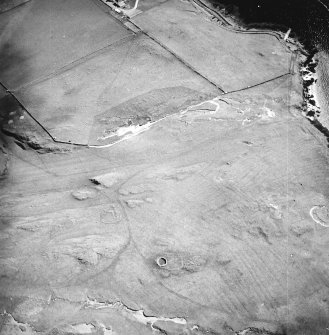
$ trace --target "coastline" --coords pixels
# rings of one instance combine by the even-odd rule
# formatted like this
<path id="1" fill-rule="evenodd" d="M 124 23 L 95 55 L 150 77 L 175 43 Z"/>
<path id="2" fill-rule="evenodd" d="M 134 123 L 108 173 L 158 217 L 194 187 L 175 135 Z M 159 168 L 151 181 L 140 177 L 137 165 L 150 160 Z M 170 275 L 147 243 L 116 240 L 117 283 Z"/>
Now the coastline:
<path id="1" fill-rule="evenodd" d="M 262 33 L 270 33 L 281 37 L 285 44 L 291 51 L 299 55 L 298 70 L 303 86 L 303 96 L 304 102 L 302 108 L 302 115 L 308 119 L 327 139 L 329 143 L 329 94 L 328 90 L 329 84 L 329 57 L 328 52 L 312 47 L 311 43 L 303 43 L 296 37 L 284 37 L 284 31 L 280 30 L 280 26 L 275 24 L 259 23 L 258 26 L 269 27 L 264 29 L 255 28 L 243 23 L 241 19 L 233 14 L 227 14 L 225 9 L 219 10 L 219 4 L 215 5 L 212 1 L 206 0 L 198 0 L 199 3 L 202 3 L 212 11 L 218 14 L 231 24 L 230 29 L 237 30 L 247 33 L 255 32 Z"/>

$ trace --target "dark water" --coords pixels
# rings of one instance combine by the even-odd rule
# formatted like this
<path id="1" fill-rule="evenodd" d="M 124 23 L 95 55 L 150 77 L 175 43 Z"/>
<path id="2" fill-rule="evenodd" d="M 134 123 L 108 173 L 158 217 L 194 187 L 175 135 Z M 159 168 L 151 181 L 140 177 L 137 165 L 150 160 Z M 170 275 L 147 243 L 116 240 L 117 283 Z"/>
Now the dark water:
<path id="1" fill-rule="evenodd" d="M 221 8 L 225 8 L 227 12 L 234 15 L 249 28 L 276 29 L 287 31 L 290 27 L 292 30 L 291 37 L 297 37 L 304 45 L 310 51 L 315 48 L 322 50 L 329 51 L 329 0 L 238 0 L 210 0 L 214 5 L 218 5 Z"/>

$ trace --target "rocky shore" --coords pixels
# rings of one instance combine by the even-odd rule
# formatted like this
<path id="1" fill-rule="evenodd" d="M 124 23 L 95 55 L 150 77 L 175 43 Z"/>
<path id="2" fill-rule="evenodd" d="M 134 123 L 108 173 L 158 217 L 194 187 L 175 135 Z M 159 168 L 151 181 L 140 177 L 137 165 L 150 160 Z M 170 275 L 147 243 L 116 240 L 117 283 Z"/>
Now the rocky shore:
<path id="1" fill-rule="evenodd" d="M 294 38 L 289 37 L 288 32 L 285 40 L 293 52 L 300 53 L 299 62 L 300 66 L 299 70 L 303 84 L 304 103 L 301 110 L 304 116 L 308 118 L 314 126 L 328 138 L 329 132 L 329 98 L 328 89 L 329 81 L 328 77 L 329 71 L 328 67 L 329 61 L 328 51 L 324 51 L 327 47 L 327 41 L 329 34 L 326 23 L 326 12 L 328 8 L 322 1 L 317 13 L 314 8 L 310 7 L 309 15 L 320 15 L 314 18 L 316 23 L 314 27 L 306 27 L 311 23 L 306 18 L 303 25 L 296 19 L 298 31 Z M 203 3 L 212 10 L 229 19 L 232 26 L 236 29 L 241 29 L 250 31 L 251 27 L 258 27 L 258 31 L 266 31 L 276 33 L 283 36 L 284 30 L 290 23 L 288 18 L 282 18 L 282 22 L 278 24 L 278 13 L 273 13 L 274 17 L 268 17 L 268 13 L 261 14 L 262 10 L 256 15 L 257 7 L 249 10 L 255 12 L 256 21 L 252 23 L 246 23 L 250 18 L 241 17 L 238 6 L 233 0 L 232 4 L 228 2 L 202 0 Z M 303 12 L 303 17 L 306 15 L 309 4 L 306 2 L 301 4 L 299 10 Z M 269 22 L 261 22 L 262 16 L 264 20 L 273 20 Z M 320 13 L 322 5 L 324 12 Z M 289 9 L 293 4 L 289 4 Z"/>

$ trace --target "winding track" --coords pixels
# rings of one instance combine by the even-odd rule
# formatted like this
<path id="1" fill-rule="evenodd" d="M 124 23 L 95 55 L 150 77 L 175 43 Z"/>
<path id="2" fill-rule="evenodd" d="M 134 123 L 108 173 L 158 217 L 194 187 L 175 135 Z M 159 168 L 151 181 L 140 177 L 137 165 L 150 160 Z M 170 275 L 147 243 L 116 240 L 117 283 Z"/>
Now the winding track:
<path id="1" fill-rule="evenodd" d="M 189 2 L 202 9 L 224 23 L 221 28 L 237 34 L 268 35 L 275 37 L 291 54 L 290 67 L 288 72 L 265 81 L 254 85 L 245 87 L 241 89 L 226 92 L 222 88 L 200 73 L 193 67 L 159 41 L 129 20 L 130 23 L 134 26 L 142 33 L 151 39 L 169 52 L 192 71 L 204 78 L 222 92 L 222 95 L 243 91 L 262 85 L 288 75 L 292 75 L 296 56 L 288 47 L 278 32 L 266 30 L 248 31 L 240 29 L 234 28 L 232 24 L 221 14 L 216 11 L 200 0 L 189 0 Z M 0 84 L 8 94 L 10 94 L 24 111 L 41 127 L 54 143 L 63 144 L 80 147 L 91 147 L 95 148 L 97 147 L 101 148 L 111 146 L 126 139 L 125 137 L 118 141 L 109 145 L 92 145 L 58 140 L 30 113 L 16 97 L 15 94 L 8 89 L 1 83 Z M 119 19 L 116 15 L 115 19 Z M 101 1 L 103 5 L 105 3 Z"/>

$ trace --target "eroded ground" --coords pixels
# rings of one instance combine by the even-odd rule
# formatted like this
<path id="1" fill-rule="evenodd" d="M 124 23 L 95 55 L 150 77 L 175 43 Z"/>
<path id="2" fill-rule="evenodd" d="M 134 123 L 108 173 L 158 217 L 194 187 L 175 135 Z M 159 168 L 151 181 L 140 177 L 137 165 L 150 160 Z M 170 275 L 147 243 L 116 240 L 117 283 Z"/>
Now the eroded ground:
<path id="1" fill-rule="evenodd" d="M 142 13 L 132 19 L 138 27 L 129 22 L 125 25 L 106 13 L 108 9 L 96 1 L 44 1 L 32 0 L 0 15 L 6 15 L 1 41 L 1 81 L 11 92 L 2 91 L 0 104 L 2 125 L 1 170 L 1 334 L 92 334 L 96 335 L 163 334 L 327 334 L 329 326 L 328 287 L 328 168 L 326 140 L 301 114 L 302 91 L 295 58 L 275 37 L 268 35 L 238 35 L 217 25 L 190 3 L 172 0 L 143 7 Z M 72 33 L 66 57 L 61 58 L 56 45 L 66 48 L 48 20 L 58 27 L 62 11 L 76 19 L 60 22 Z M 19 62 L 4 46 L 8 41 L 21 51 L 22 58 Z M 89 31 L 93 27 L 100 43 L 91 49 Z M 23 36 L 32 32 L 36 41 L 39 35 L 43 43 L 29 44 Z M 47 34 L 36 26 L 40 21 L 48 27 Z M 76 41 L 71 29 L 65 25 L 72 25 L 81 40 Z M 48 48 L 42 47 L 51 37 L 55 42 Z M 39 12 L 43 7 L 47 14 L 44 23 Z M 26 57 L 28 48 L 36 54 Z"/>

